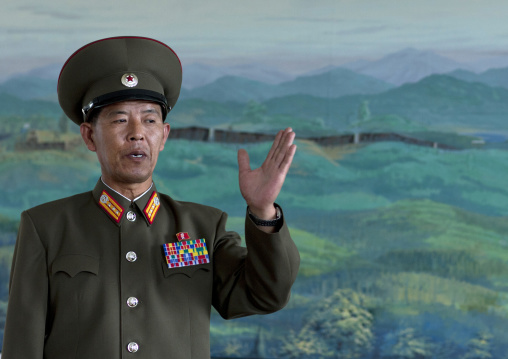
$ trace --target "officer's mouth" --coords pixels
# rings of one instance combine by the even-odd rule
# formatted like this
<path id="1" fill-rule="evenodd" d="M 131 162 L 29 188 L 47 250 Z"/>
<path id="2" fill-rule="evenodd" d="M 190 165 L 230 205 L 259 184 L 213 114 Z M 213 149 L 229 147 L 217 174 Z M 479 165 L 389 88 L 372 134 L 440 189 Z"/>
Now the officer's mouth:
<path id="1" fill-rule="evenodd" d="M 134 151 L 127 154 L 127 156 L 128 158 L 134 160 L 143 160 L 147 158 L 147 156 L 145 152 L 143 151 Z"/>

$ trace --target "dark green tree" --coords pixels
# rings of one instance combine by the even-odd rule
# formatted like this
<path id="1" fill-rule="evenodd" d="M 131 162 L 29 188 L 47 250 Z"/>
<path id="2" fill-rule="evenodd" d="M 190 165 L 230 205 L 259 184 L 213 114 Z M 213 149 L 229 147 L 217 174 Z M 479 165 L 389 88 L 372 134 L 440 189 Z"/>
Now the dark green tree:
<path id="1" fill-rule="evenodd" d="M 435 359 L 443 359 L 456 358 L 460 357 L 459 353 L 459 349 L 456 344 L 448 341 L 445 342 L 440 344 L 435 344 L 434 346 L 434 350 L 432 358 Z"/>
<path id="2" fill-rule="evenodd" d="M 363 100 L 359 107 L 357 121 L 358 119 L 358 122 L 362 123 L 366 122 L 370 120 L 371 115 L 369 107 L 369 103 L 367 100 Z"/>
<path id="3" fill-rule="evenodd" d="M 313 308 L 305 318 L 305 323 L 301 331 L 286 340 L 284 355 L 293 358 L 312 358 L 316 357 L 345 358 L 351 359 L 360 358 L 368 354 L 372 349 L 373 336 L 372 329 L 373 316 L 365 307 L 365 296 L 351 290 L 337 290 L 333 295 L 322 300 Z M 290 341 L 294 341 L 292 348 Z"/>
<path id="4" fill-rule="evenodd" d="M 335 356 L 332 350 L 328 345 L 323 337 L 319 336 L 318 333 L 308 326 L 304 326 L 298 333 L 291 331 L 289 335 L 284 339 L 280 354 L 280 357 L 294 359 L 312 359 L 331 358 Z"/>
<path id="5" fill-rule="evenodd" d="M 492 337 L 489 333 L 481 332 L 473 338 L 468 341 L 467 350 L 466 355 L 462 358 L 467 359 L 488 359 L 492 358 L 491 349 L 491 341 Z"/>
<path id="6" fill-rule="evenodd" d="M 357 116 L 351 123 L 351 127 L 354 133 L 354 143 L 358 143 L 359 141 L 359 135 L 363 126 L 370 120 L 371 116 L 370 110 L 369 108 L 369 104 L 367 100 L 364 100 L 359 106 Z"/>
<path id="7" fill-rule="evenodd" d="M 414 329 L 412 328 L 406 328 L 386 335 L 385 340 L 381 348 L 381 358 L 402 359 L 422 359 L 431 357 L 431 347 L 424 338 L 418 337 Z"/>
<path id="8" fill-rule="evenodd" d="M 251 354 L 252 357 L 259 358 L 264 358 L 268 357 L 266 341 L 266 336 L 265 331 L 262 327 L 258 327 L 258 331 L 257 334 Z"/>

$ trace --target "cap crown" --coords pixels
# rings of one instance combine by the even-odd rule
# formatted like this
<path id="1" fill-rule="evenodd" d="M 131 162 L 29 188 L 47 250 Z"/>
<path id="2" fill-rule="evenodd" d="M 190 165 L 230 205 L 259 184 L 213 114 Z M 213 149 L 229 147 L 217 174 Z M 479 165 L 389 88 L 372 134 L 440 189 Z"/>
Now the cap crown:
<path id="1" fill-rule="evenodd" d="M 163 43 L 153 39 L 142 37 L 125 36 L 102 39 L 83 46 L 70 56 L 64 65 L 59 76 L 57 92 L 60 104 L 66 115 L 75 123 L 81 124 L 92 110 L 116 102 L 128 100 L 146 100 L 160 103 L 163 108 L 164 115 L 172 109 L 176 103 L 180 93 L 182 78 L 182 69 L 180 61 L 175 52 L 169 47 Z"/>

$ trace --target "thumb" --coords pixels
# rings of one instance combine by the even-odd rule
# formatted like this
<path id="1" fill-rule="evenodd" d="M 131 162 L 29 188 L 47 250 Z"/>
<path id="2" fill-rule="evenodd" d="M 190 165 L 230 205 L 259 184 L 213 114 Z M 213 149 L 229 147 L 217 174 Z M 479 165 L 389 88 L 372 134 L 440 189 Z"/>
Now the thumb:
<path id="1" fill-rule="evenodd" d="M 250 161 L 249 156 L 246 150 L 241 148 L 238 152 L 238 160 L 239 172 L 241 173 L 247 171 L 247 172 L 251 170 L 250 165 Z"/>

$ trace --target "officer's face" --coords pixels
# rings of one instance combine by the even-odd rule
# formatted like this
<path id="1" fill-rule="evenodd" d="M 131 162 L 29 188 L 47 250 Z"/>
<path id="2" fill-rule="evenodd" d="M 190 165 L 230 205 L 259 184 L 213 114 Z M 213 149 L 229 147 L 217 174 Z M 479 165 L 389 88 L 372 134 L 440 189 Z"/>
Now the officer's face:
<path id="1" fill-rule="evenodd" d="M 160 105 L 144 101 L 124 101 L 104 107 L 93 124 L 85 123 L 81 125 L 81 133 L 89 150 L 96 152 L 101 166 L 103 180 L 111 186 L 125 187 L 138 184 L 142 186 L 150 185 L 152 180 L 152 174 L 156 164 L 159 152 L 162 151 L 170 130 L 169 124 L 163 123 Z"/>

